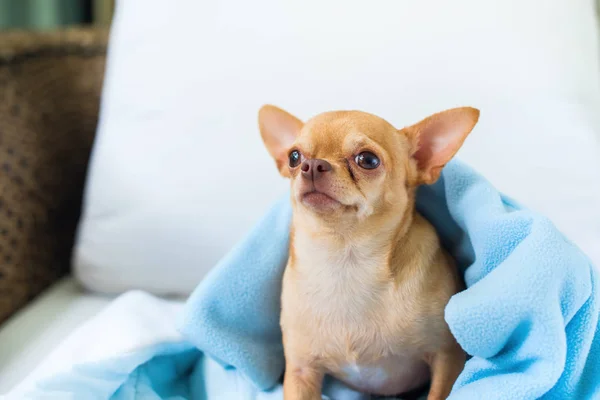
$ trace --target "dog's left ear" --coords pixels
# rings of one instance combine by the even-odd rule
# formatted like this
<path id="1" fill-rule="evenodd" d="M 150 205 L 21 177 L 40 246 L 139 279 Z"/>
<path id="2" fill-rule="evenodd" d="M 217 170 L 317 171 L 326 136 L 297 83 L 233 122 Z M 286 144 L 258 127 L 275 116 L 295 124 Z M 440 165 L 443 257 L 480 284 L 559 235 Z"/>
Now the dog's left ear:
<path id="1" fill-rule="evenodd" d="M 432 184 L 438 179 L 444 166 L 448 163 L 460 148 L 466 138 L 476 124 L 479 118 L 479 110 L 469 107 L 461 107 L 440 112 L 426 118 L 418 123 L 400 130 L 400 132 L 406 134 L 412 145 L 412 157 L 416 160 L 418 168 L 418 178 L 419 184 Z"/>

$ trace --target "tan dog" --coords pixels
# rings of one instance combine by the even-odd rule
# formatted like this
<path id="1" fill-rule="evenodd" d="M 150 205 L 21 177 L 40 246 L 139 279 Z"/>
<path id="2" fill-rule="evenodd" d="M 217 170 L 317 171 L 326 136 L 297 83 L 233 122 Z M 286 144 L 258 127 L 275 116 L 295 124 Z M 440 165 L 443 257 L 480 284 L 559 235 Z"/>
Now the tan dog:
<path id="1" fill-rule="evenodd" d="M 455 154 L 478 120 L 479 111 L 472 108 L 457 108 L 438 113 L 412 126 L 398 130 L 379 117 L 359 111 L 328 112 L 317 116 L 305 123 L 275 106 L 264 106 L 258 113 L 261 135 L 281 174 L 291 178 L 293 215 L 290 239 L 289 259 L 283 279 L 281 323 L 286 361 L 284 396 L 286 400 L 320 399 L 324 374 L 330 374 L 358 391 L 382 395 L 395 395 L 423 387 L 431 379 L 429 400 L 446 398 L 465 364 L 465 354 L 453 337 L 444 319 L 444 309 L 451 297 L 464 287 L 451 258 L 441 248 L 435 229 L 415 210 L 415 192 L 418 185 L 436 182 L 444 166 Z"/>

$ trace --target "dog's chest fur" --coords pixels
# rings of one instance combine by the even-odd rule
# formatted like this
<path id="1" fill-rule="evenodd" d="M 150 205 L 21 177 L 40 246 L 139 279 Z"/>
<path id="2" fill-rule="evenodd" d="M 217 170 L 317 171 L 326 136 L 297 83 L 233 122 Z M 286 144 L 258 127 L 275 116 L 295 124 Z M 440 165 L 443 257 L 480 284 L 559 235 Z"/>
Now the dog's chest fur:
<path id="1" fill-rule="evenodd" d="M 287 345 L 294 346 L 307 346 L 313 357 L 326 366 L 327 372 L 359 390 L 384 394 L 395 394 L 412 389 L 414 384 L 425 383 L 429 374 L 423 361 L 415 356 L 417 344 L 409 339 L 418 336 L 418 324 L 412 323 L 418 313 L 409 300 L 403 301 L 403 292 L 411 292 L 411 282 L 396 283 L 388 266 L 390 249 L 385 247 L 347 246 L 335 250 L 297 235 L 295 239 L 296 250 L 295 265 L 287 268 L 284 279 L 282 321 L 284 331 L 295 336 Z"/>

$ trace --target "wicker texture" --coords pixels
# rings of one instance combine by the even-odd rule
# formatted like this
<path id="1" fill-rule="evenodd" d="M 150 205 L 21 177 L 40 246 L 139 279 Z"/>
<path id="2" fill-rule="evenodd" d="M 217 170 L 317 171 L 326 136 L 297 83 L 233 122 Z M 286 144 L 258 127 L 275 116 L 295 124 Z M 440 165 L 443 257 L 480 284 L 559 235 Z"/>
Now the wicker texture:
<path id="1" fill-rule="evenodd" d="M 105 30 L 76 29 L 61 32 L 47 33 L 13 32 L 0 34 L 0 323 L 20 307 L 69 270 L 70 258 L 79 212 L 88 159 L 96 127 L 105 58 L 107 35 Z"/>

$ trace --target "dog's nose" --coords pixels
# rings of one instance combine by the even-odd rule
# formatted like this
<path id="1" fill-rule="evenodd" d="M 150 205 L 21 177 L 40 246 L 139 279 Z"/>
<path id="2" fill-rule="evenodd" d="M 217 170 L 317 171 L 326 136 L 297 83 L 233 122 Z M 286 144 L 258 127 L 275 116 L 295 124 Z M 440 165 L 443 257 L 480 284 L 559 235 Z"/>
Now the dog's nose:
<path id="1" fill-rule="evenodd" d="M 307 179 L 316 180 L 318 179 L 325 173 L 332 170 L 331 164 L 325 160 L 321 159 L 308 159 L 303 162 L 301 166 L 301 172 L 303 177 Z"/>

